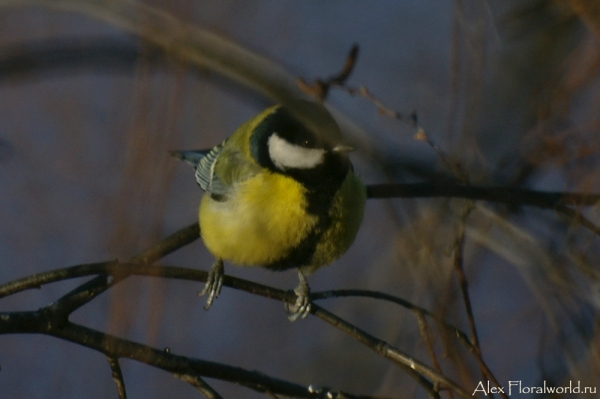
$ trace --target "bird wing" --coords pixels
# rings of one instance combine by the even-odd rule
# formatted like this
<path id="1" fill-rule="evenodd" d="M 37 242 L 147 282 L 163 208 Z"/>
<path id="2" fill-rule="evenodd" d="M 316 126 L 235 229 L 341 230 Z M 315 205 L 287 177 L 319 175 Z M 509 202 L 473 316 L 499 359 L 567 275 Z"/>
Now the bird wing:
<path id="1" fill-rule="evenodd" d="M 195 177 L 198 184 L 203 190 L 212 195 L 225 197 L 228 191 L 227 187 L 219 178 L 215 173 L 215 167 L 219 156 L 227 140 L 209 150 L 177 151 L 172 151 L 171 154 L 179 158 L 185 162 L 191 165 L 195 168 Z"/>
<path id="2" fill-rule="evenodd" d="M 211 194 L 225 195 L 226 188 L 215 173 L 215 168 L 219 155 L 224 147 L 226 140 L 209 151 L 204 151 L 205 156 L 200 159 L 196 166 L 195 178 L 197 182 L 201 187 L 202 189 Z"/>

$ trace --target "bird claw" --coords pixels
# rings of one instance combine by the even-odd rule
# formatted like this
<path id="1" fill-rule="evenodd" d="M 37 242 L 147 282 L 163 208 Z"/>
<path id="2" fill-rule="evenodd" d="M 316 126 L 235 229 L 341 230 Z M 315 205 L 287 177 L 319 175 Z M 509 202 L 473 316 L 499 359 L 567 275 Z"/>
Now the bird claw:
<path id="1" fill-rule="evenodd" d="M 296 321 L 299 318 L 305 319 L 311 311 L 310 292 L 310 288 L 304 275 L 298 270 L 299 281 L 299 285 L 293 291 L 296 295 L 296 302 L 293 304 L 286 303 L 284 304 L 288 319 L 292 322 Z"/>
<path id="2" fill-rule="evenodd" d="M 198 296 L 202 296 L 208 293 L 208 297 L 206 303 L 204 307 L 205 311 L 209 309 L 213 302 L 219 295 L 221 291 L 223 281 L 224 269 L 223 261 L 219 257 L 212 266 L 207 278 L 205 285 L 202 291 L 198 293 Z"/>

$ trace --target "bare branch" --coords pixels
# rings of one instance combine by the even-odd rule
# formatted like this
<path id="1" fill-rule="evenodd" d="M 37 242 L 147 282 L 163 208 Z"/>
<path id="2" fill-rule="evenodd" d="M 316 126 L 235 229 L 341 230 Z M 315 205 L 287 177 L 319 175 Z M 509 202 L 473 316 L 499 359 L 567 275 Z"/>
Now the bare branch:
<path id="1" fill-rule="evenodd" d="M 413 183 L 411 184 L 380 184 L 367 186 L 367 197 L 371 199 L 394 198 L 451 197 L 502 203 L 518 206 L 533 206 L 546 209 L 551 208 L 567 216 L 572 217 L 574 221 L 578 223 L 600 237 L 600 228 L 583 216 L 567 206 L 593 206 L 600 202 L 600 194 L 593 193 L 547 192 L 509 187 L 481 187 L 465 185 L 436 185 L 428 183 Z"/>
<path id="2" fill-rule="evenodd" d="M 123 268 L 131 275 L 168 278 L 202 282 L 206 281 L 208 273 L 202 270 L 163 265 L 150 265 L 131 263 L 121 263 L 113 261 L 73 266 L 67 268 L 48 271 L 0 285 L 0 298 L 5 297 L 32 288 L 38 288 L 49 283 L 98 274 L 106 275 L 119 274 Z M 380 292 L 365 290 L 333 290 L 329 291 L 311 293 L 311 301 L 340 297 L 365 297 L 383 300 L 394 303 L 413 311 L 426 315 L 449 330 L 464 342 L 469 342 L 467 335 L 456 327 L 448 323 L 441 318 L 427 310 L 401 298 Z M 286 300 L 292 303 L 295 299 L 294 295 L 289 292 L 231 276 L 224 276 L 224 286 L 245 291 L 254 294 L 277 300 Z"/>
<path id="3" fill-rule="evenodd" d="M 321 319 L 349 335 L 367 347 L 373 350 L 381 356 L 391 360 L 399 366 L 420 384 L 428 393 L 431 398 L 439 398 L 439 395 L 431 382 L 426 379 L 428 378 L 441 387 L 453 390 L 460 396 L 464 398 L 471 398 L 472 396 L 457 384 L 453 381 L 426 365 L 420 362 L 398 349 L 391 346 L 387 343 L 374 337 L 351 324 L 318 306 L 313 304 L 311 309 L 311 313 Z"/>
<path id="4" fill-rule="evenodd" d="M 563 192 L 548 192 L 509 187 L 482 187 L 462 185 L 421 183 L 412 183 L 408 184 L 379 184 L 367 186 L 367 196 L 371 199 L 396 198 L 451 197 L 502 203 L 518 206 L 533 206 L 543 208 L 553 208 L 563 205 L 569 205 L 592 206 L 600 202 L 600 194 L 591 193 Z"/>
<path id="5" fill-rule="evenodd" d="M 240 384 L 259 392 L 269 392 L 286 396 L 302 398 L 321 398 L 326 399 L 329 392 L 317 392 L 306 387 L 266 375 L 262 373 L 214 362 L 171 354 L 170 351 L 161 350 L 107 334 L 76 324 L 68 322 L 63 325 L 59 326 L 53 321 L 52 311 L 46 308 L 38 311 L 22 312 L 0 312 L 0 334 L 17 333 L 39 333 L 63 339 L 98 351 L 110 358 L 129 358 L 169 372 L 180 378 L 184 376 L 202 376 Z M 370 396 L 360 396 L 344 394 L 348 399 L 376 399 Z"/>
<path id="6" fill-rule="evenodd" d="M 454 261 L 453 265 L 459 284 L 468 321 L 472 345 L 469 349 L 477 361 L 483 378 L 492 381 L 497 388 L 501 387 L 499 382 L 488 367 L 484 361 L 478 335 L 468 287 L 468 281 L 463 267 L 464 259 L 465 229 L 467 218 L 473 209 L 473 205 L 470 200 L 465 206 L 459 221 L 457 231 L 454 252 Z M 508 399 L 506 394 L 500 390 L 500 394 L 504 399 Z"/>
<path id="7" fill-rule="evenodd" d="M 55 336 L 66 339 L 97 349 L 96 347 L 88 342 L 89 338 L 84 333 L 88 333 L 95 337 L 101 333 L 71 324 L 66 317 L 70 313 L 61 308 L 62 303 L 54 303 L 35 312 L 18 312 L 2 314 L 4 323 L 0 323 L 0 334 L 20 332 L 37 332 Z M 428 367 L 382 341 L 369 335 L 356 327 L 319 307 L 314 304 L 312 313 L 350 335 L 358 341 L 385 357 L 391 359 L 422 385 L 428 392 L 432 398 L 438 397 L 431 383 L 423 377 L 431 378 L 458 393 L 463 392 L 456 384 Z M 37 275 L 38 280 L 46 282 L 50 281 L 49 275 L 53 274 L 64 279 L 66 274 L 70 278 L 79 277 L 84 273 L 90 274 L 94 272 L 108 273 L 115 272 L 121 268 L 125 268 L 129 274 L 188 279 L 203 281 L 208 277 L 206 272 L 198 270 L 153 265 L 131 264 L 99 263 L 100 264 L 76 266 L 68 269 L 68 273 L 61 269 L 58 273 L 51 272 Z M 229 276 L 224 276 L 224 285 L 259 295 L 292 303 L 295 301 L 295 295 L 291 292 L 276 289 Z M 102 351 L 108 356 L 119 357 L 130 357 L 138 360 L 142 360 L 120 352 L 114 353 L 105 347 Z M 83 335 L 78 336 L 70 334 L 66 338 L 63 333 L 68 325 Z M 26 289 L 33 284 L 30 280 L 24 278 L 21 289 Z M 12 293 L 17 292 L 16 285 L 11 283 Z M 167 371 L 182 373 L 179 369 Z M 110 339 L 119 340 L 119 338 L 112 337 Z M 156 365 L 148 361 L 148 364 Z M 210 375 L 199 373 L 206 376 Z"/>
<path id="8" fill-rule="evenodd" d="M 465 208 L 461 217 L 458 223 L 457 233 L 454 248 L 454 260 L 453 264 L 455 273 L 457 277 L 463 301 L 467 315 L 471 340 L 477 354 L 481 353 L 478 336 L 468 289 L 468 282 L 465 274 L 463 265 L 464 259 L 463 255 L 465 239 L 465 226 L 467 218 L 473 208 L 472 204 L 465 204 Z"/>
<path id="9" fill-rule="evenodd" d="M 296 82 L 300 90 L 316 98 L 320 101 L 325 100 L 332 86 L 343 86 L 355 67 L 359 51 L 359 45 L 354 44 L 348 54 L 343 67 L 340 72 L 324 80 L 318 78 L 311 84 L 308 83 L 301 78 L 297 78 Z"/>
<path id="10" fill-rule="evenodd" d="M 127 399 L 127 396 L 123 376 L 119 362 L 118 358 L 107 356 L 107 360 L 112 372 L 112 376 L 116 386 L 119 398 L 120 399 Z"/>
<path id="11" fill-rule="evenodd" d="M 130 274 L 126 268 L 121 268 L 118 273 L 115 273 L 110 276 L 99 276 L 80 286 L 58 299 L 53 305 L 61 310 L 66 316 L 87 303 L 111 287 L 126 279 Z M 152 263 L 199 238 L 199 227 L 198 223 L 194 223 L 169 236 L 151 248 L 131 258 L 129 262 L 149 264 Z"/>
<path id="12" fill-rule="evenodd" d="M 182 374 L 174 373 L 173 375 L 177 378 L 182 380 L 197 388 L 207 399 L 223 399 L 223 397 L 208 384 L 198 375 L 187 373 Z"/>
<path id="13" fill-rule="evenodd" d="M 31 41 L 12 46 L 3 46 L 0 50 L 0 82 L 11 79 L 27 77 L 32 74 L 36 79 L 50 72 L 65 74 L 72 74 L 74 70 L 84 69 L 88 70 L 116 72 L 126 71 L 130 72 L 141 59 L 152 65 L 158 64 L 164 66 L 168 64 L 168 55 L 156 49 L 150 49 L 132 41 L 117 40 L 109 37 L 91 37 L 84 40 L 69 38 L 48 39 Z"/>
<path id="14" fill-rule="evenodd" d="M 424 315 L 423 313 L 418 311 L 414 311 L 415 314 L 418 320 L 418 324 L 420 333 L 426 345 L 427 349 L 435 370 L 442 375 L 442 370 L 436 355 L 432 342 L 430 330 Z M 454 397 L 453 392 L 449 390 L 448 392 L 451 399 L 455 398 Z M 434 385 L 434 389 L 438 389 L 437 385 Z"/>
<path id="15" fill-rule="evenodd" d="M 427 310 L 401 298 L 380 292 L 367 290 L 332 290 L 330 291 L 311 293 L 311 300 L 313 301 L 330 298 L 341 297 L 363 297 L 383 300 L 386 301 L 397 304 L 414 312 L 412 313 L 425 315 L 434 320 L 445 328 L 451 331 L 453 335 L 456 335 L 459 340 L 464 343 L 467 348 L 473 346 L 469 340 L 468 335 L 453 325 L 447 322 L 443 319 Z"/>

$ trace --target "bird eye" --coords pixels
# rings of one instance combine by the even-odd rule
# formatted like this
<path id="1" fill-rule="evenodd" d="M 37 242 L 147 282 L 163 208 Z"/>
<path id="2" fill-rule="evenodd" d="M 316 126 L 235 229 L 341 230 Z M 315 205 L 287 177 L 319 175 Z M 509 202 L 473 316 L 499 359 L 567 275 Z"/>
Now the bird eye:
<path id="1" fill-rule="evenodd" d="M 300 135 L 298 135 L 296 139 L 296 144 L 306 148 L 315 148 L 317 145 L 316 140 L 312 137 L 308 135 L 304 134 Z"/>

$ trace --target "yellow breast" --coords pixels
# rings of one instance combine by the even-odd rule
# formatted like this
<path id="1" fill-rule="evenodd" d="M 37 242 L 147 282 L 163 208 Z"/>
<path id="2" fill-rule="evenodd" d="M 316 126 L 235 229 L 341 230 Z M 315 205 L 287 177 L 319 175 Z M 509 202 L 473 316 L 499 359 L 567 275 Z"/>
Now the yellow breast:
<path id="1" fill-rule="evenodd" d="M 306 203 L 304 187 L 293 179 L 277 174 L 267 172 L 258 174 L 234 187 L 228 200 L 223 202 L 215 201 L 205 194 L 201 202 L 199 214 L 201 233 L 205 245 L 214 256 L 230 261 L 235 264 L 248 266 L 269 264 L 281 258 L 304 239 L 308 233 L 318 222 L 318 218 L 305 212 Z"/>

